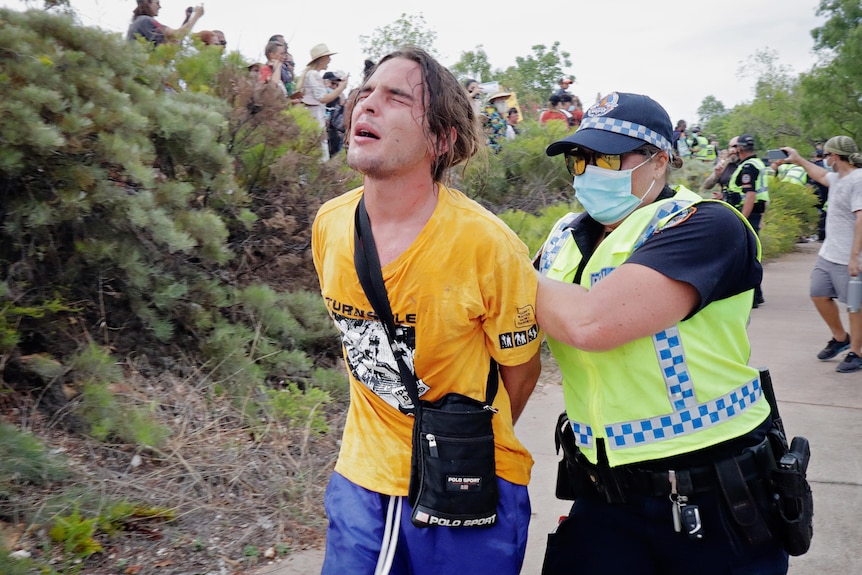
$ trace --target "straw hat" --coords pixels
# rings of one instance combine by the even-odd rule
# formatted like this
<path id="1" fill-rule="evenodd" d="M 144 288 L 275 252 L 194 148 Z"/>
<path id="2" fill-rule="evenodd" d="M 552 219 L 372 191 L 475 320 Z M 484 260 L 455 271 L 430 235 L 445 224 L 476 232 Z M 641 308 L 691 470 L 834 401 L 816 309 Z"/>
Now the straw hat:
<path id="1" fill-rule="evenodd" d="M 337 53 L 329 50 L 326 44 L 321 43 L 314 46 L 310 51 L 311 60 L 309 61 L 308 65 L 310 65 L 316 60 L 325 56 L 336 54 Z"/>

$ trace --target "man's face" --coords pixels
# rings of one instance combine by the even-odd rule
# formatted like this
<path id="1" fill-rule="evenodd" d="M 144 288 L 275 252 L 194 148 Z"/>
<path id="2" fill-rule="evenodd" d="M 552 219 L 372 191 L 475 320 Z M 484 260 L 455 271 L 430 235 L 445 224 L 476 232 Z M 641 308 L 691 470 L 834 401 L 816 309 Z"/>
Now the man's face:
<path id="1" fill-rule="evenodd" d="M 506 99 L 502 98 L 498 98 L 490 102 L 501 116 L 505 116 L 508 108 L 506 101 Z"/>
<path id="2" fill-rule="evenodd" d="M 282 45 L 278 45 L 275 49 L 269 56 L 271 60 L 276 60 L 280 61 L 284 59 L 286 52 L 286 48 Z"/>
<path id="3" fill-rule="evenodd" d="M 434 146 L 426 133 L 425 106 L 423 95 L 423 81 L 419 64 L 403 58 L 393 58 L 378 66 L 375 72 L 362 87 L 351 115 L 351 130 L 347 157 L 349 166 L 373 179 L 387 179 L 420 170 L 426 174 L 431 174 L 431 166 L 435 157 Z"/>
<path id="4" fill-rule="evenodd" d="M 738 153 L 737 142 L 739 138 L 735 137 L 730 140 L 728 147 L 728 156 L 730 160 L 734 162 L 738 161 Z"/>
<path id="5" fill-rule="evenodd" d="M 520 120 L 519 115 L 517 112 L 513 112 L 508 115 L 508 116 L 507 120 L 509 125 L 516 125 L 519 121 Z"/>

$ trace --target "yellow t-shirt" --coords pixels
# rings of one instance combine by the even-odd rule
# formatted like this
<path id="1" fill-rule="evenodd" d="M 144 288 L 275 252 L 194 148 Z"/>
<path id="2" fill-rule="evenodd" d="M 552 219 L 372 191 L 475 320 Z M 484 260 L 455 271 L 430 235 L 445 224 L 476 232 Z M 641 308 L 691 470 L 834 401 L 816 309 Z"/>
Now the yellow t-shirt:
<path id="1" fill-rule="evenodd" d="M 452 391 L 483 400 L 491 355 L 500 365 L 520 365 L 532 358 L 539 349 L 540 337 L 534 311 L 537 283 L 525 245 L 502 221 L 458 191 L 439 186 L 438 203 L 433 215 L 410 247 L 382 271 L 396 325 L 403 326 L 403 344 L 407 349 L 407 364 L 418 374 L 421 399 L 433 401 Z M 410 404 L 388 341 L 358 280 L 353 261 L 354 214 L 362 192 L 362 187 L 323 204 L 314 222 L 312 242 L 313 254 L 325 303 L 341 333 L 345 360 L 350 378 L 350 403 L 336 470 L 355 484 L 386 495 L 404 495 L 408 493 L 413 418 L 399 411 L 398 405 Z M 514 435 L 508 394 L 501 382 L 493 404 L 500 410 L 494 417 L 497 475 L 515 484 L 527 485 L 533 458 Z"/>

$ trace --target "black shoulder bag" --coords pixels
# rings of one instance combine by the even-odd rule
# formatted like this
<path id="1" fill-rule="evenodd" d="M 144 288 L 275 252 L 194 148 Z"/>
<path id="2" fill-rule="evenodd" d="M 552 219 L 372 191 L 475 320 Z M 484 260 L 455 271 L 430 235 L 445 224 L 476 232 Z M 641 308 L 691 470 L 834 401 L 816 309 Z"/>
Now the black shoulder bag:
<path id="1" fill-rule="evenodd" d="M 491 526 L 496 523 L 498 495 L 492 418 L 496 410 L 491 406 L 498 384 L 498 367 L 492 358 L 488 377 L 485 403 L 457 393 L 449 393 L 433 403 L 419 399 L 416 376 L 405 363 L 403 347 L 395 342 L 400 330 L 394 322 L 363 197 L 355 213 L 354 263 L 362 286 L 375 312 L 382 323 L 398 365 L 401 379 L 413 406 L 414 419 L 412 441 L 411 473 L 408 500 L 413 509 L 410 521 L 416 526 L 477 527 Z"/>

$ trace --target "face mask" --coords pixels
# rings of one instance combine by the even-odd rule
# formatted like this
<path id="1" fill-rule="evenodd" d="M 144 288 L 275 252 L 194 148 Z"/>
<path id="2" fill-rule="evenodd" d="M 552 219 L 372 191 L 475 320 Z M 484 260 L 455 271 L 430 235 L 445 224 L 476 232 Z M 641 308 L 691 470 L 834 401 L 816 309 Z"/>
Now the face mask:
<path id="1" fill-rule="evenodd" d="M 591 165 L 587 165 L 583 174 L 574 176 L 573 186 L 576 191 L 576 197 L 591 217 L 601 224 L 608 225 L 618 222 L 626 217 L 638 208 L 646 195 L 650 192 L 655 183 L 655 178 L 641 197 L 633 196 L 632 191 L 632 175 L 635 170 L 649 162 L 655 156 L 651 156 L 642 163 L 629 170 L 610 170 Z"/>

